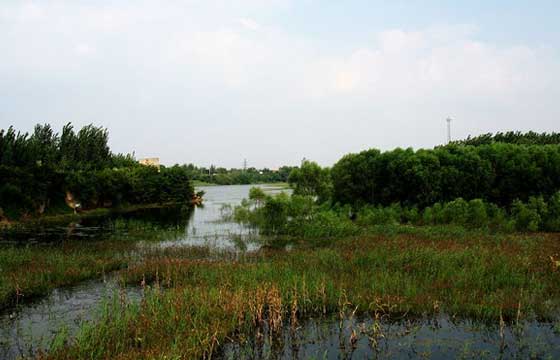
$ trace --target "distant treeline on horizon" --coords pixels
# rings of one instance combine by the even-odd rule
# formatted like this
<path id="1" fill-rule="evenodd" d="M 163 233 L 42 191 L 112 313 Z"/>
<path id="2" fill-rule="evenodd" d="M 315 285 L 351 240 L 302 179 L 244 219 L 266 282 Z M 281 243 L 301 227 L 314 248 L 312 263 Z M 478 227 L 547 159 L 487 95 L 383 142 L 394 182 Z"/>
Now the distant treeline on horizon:
<path id="1" fill-rule="evenodd" d="M 198 167 L 192 164 L 160 168 L 140 165 L 132 155 L 114 154 L 108 149 L 108 129 L 88 124 L 77 132 L 69 122 L 58 134 L 48 125 L 37 125 L 32 134 L 18 132 L 12 127 L 0 131 L 0 219 L 6 217 L 15 218 L 65 209 L 64 197 L 70 191 L 85 209 L 135 204 L 189 201 L 193 194 L 192 181 L 225 185 L 282 182 L 292 182 L 298 177 L 306 181 L 307 177 L 296 171 L 299 167 L 284 166 L 276 170 L 251 168 L 243 169 L 227 169 L 220 167 Z M 320 197 L 327 198 L 336 203 L 389 205 L 395 203 L 423 207 L 439 202 L 451 201 L 459 197 L 470 199 L 478 198 L 507 207 L 515 199 L 527 200 L 531 196 L 549 196 L 560 189 L 560 133 L 506 132 L 470 137 L 431 149 L 397 149 L 383 152 L 373 149 L 344 156 L 331 168 L 316 168 L 310 174 L 322 182 Z"/>
<path id="2" fill-rule="evenodd" d="M 223 167 L 210 166 L 209 168 L 203 167 L 198 167 L 193 164 L 183 165 L 187 170 L 191 179 L 207 183 L 222 185 L 227 185 L 250 184 L 287 182 L 289 175 L 293 169 L 298 167 L 288 166 L 283 166 L 276 170 L 266 168 L 260 169 L 249 167 L 245 169 L 237 169 L 235 168 L 227 169 Z"/>
<path id="3" fill-rule="evenodd" d="M 507 132 L 499 132 L 495 134 L 489 133 L 484 134 L 472 137 L 469 135 L 466 139 L 462 140 L 453 141 L 450 143 L 457 145 L 471 145 L 475 146 L 482 145 L 486 145 L 494 143 L 505 143 L 523 145 L 539 145 L 560 144 L 560 133 L 538 133 L 531 131 L 524 133 L 517 131 L 511 131 Z"/>

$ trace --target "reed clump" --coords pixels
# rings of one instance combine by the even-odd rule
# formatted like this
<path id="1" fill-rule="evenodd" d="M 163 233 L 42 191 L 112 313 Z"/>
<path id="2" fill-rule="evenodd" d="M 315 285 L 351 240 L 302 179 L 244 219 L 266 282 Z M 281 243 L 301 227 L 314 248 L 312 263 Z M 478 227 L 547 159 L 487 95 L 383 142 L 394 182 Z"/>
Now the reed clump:
<path id="1" fill-rule="evenodd" d="M 468 236 L 453 237 L 444 232 L 436 235 L 425 230 L 415 232 L 408 230 L 386 235 L 371 235 L 334 240 L 324 247 L 298 247 L 288 252 L 256 253 L 234 261 L 204 260 L 188 258 L 179 250 L 170 250 L 149 261 L 138 263 L 121 272 L 123 282 L 145 286 L 145 294 L 141 302 L 115 301 L 107 303 L 99 322 L 84 325 L 77 337 L 62 351 L 53 351 L 47 357 L 65 359 L 96 358 L 136 359 L 141 358 L 213 358 L 227 341 L 245 342 L 268 334 L 273 337 L 284 326 L 295 326 L 307 317 L 340 314 L 341 319 L 366 314 L 375 319 L 371 329 L 355 331 L 354 340 L 365 334 L 374 345 L 384 337 L 380 324 L 382 318 L 406 314 L 411 316 L 436 315 L 443 312 L 455 316 L 466 316 L 495 323 L 534 317 L 552 319 L 560 302 L 560 290 L 557 285 L 558 273 L 551 266 L 550 255 L 560 253 L 560 240 L 557 234 L 493 235 L 473 232 Z"/>

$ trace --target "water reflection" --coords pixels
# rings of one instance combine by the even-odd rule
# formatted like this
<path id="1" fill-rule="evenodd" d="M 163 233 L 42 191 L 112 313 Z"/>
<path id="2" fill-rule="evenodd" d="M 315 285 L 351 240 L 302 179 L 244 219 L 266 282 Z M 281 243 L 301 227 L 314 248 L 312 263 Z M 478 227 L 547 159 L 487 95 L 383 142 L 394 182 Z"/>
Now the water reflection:
<path id="1" fill-rule="evenodd" d="M 241 253 L 259 249 L 258 233 L 254 229 L 232 222 L 223 220 L 223 206 L 232 207 L 241 203 L 242 199 L 248 197 L 249 185 L 221 186 L 202 187 L 198 189 L 206 192 L 204 205 L 200 207 L 177 207 L 144 209 L 131 212 L 116 212 L 100 217 L 83 218 L 76 221 L 39 223 L 22 228 L 17 228 L 0 234 L 0 246 L 56 246 L 64 242 L 119 241 L 130 241 L 137 250 L 146 247 L 194 246 L 218 250 L 226 254 L 230 252 Z M 42 300 L 0 313 L 0 359 L 13 359 L 25 356 L 31 356 L 41 349 L 47 349 L 60 329 L 64 328 L 70 334 L 74 334 L 81 321 L 95 318 L 95 311 L 103 300 L 117 292 L 125 292 L 129 298 L 137 298 L 141 297 L 141 289 L 132 287 L 121 289 L 113 278 L 85 282 L 73 287 L 56 290 Z M 262 186 L 267 193 L 277 193 L 284 190 L 276 187 Z M 200 250 L 200 256 L 208 256 L 209 252 Z"/>
<path id="2" fill-rule="evenodd" d="M 188 206 L 144 209 L 128 212 L 114 212 L 106 216 L 83 218 L 76 221 L 39 223 L 0 234 L 3 245 L 8 243 L 21 245 L 55 243 L 67 241 L 133 240 L 143 242 L 157 242 L 161 247 L 178 246 L 206 246 L 218 249 L 230 249 L 243 252 L 257 250 L 260 246 L 258 231 L 253 228 L 224 219 L 224 210 L 240 204 L 243 199 L 248 197 L 249 189 L 254 185 L 234 185 L 230 186 L 207 186 L 196 189 L 205 191 L 204 204 L 195 208 Z M 291 192 L 287 189 L 268 185 L 260 185 L 267 194 L 275 194 L 283 191 Z"/>
<path id="3" fill-rule="evenodd" d="M 229 342 L 224 345 L 221 358 L 226 359 L 409 359 L 417 358 L 444 359 L 456 358 L 471 359 L 549 358 L 554 359 L 560 358 L 560 337 L 553 324 L 534 321 L 529 321 L 500 328 L 498 324 L 485 324 L 468 320 L 453 320 L 448 316 L 443 315 L 436 318 L 394 321 L 376 321 L 371 318 L 359 319 L 346 317 L 342 322 L 337 318 L 308 319 L 295 326 L 287 324 L 280 330 L 274 333 L 264 324 L 253 337 L 244 342 Z"/>
<path id="4" fill-rule="evenodd" d="M 134 287 L 121 288 L 114 278 L 88 281 L 71 288 L 54 290 L 49 296 L 40 301 L 0 314 L 0 359 L 13 359 L 25 357 L 32 357 L 40 350 L 44 351 L 48 349 L 58 331 L 65 331 L 71 335 L 76 332 L 81 322 L 93 319 L 99 304 L 104 300 L 116 295 L 120 296 L 124 295 L 133 300 L 141 297 L 142 289 Z"/>

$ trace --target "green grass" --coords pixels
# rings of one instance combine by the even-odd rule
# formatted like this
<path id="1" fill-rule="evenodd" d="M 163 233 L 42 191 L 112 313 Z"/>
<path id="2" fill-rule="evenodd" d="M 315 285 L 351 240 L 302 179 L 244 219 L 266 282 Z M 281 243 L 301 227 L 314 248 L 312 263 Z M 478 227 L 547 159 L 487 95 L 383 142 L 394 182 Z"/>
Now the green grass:
<path id="1" fill-rule="evenodd" d="M 144 256 L 155 257 L 168 251 L 158 247 L 158 243 L 164 241 L 172 241 L 184 235 L 184 228 L 180 226 L 165 226 L 155 223 L 142 220 L 117 218 L 112 223 L 112 232 L 102 240 L 80 241 L 71 241 L 59 243 L 23 246 L 12 245 L 0 246 L 0 308 L 8 307 L 17 304 L 24 303 L 45 295 L 55 288 L 72 285 L 88 279 L 96 278 L 102 275 L 128 266 L 133 262 L 141 261 Z M 202 256 L 210 256 L 207 249 L 198 249 L 190 248 L 188 252 Z M 19 231 L 16 226 L 6 231 Z"/>
<path id="2" fill-rule="evenodd" d="M 85 324 L 75 340 L 62 350 L 50 352 L 49 357 L 70 359 L 91 358 L 135 359 L 140 358 L 210 358 L 227 338 L 245 338 L 266 321 L 274 330 L 286 322 L 295 324 L 304 317 L 355 312 L 363 314 L 413 315 L 434 314 L 440 312 L 496 322 L 502 316 L 506 319 L 539 317 L 549 319 L 555 316 L 560 302 L 559 271 L 550 259 L 560 255 L 560 234 L 498 235 L 439 227 L 432 228 L 390 227 L 385 233 L 380 229 L 370 234 L 335 240 L 321 246 L 302 243 L 292 251 L 266 250 L 232 261 L 198 260 L 185 249 L 169 249 L 121 271 L 122 281 L 132 284 L 147 284 L 146 295 L 140 303 L 133 303 L 119 297 L 105 304 L 100 322 Z"/>
<path id="3" fill-rule="evenodd" d="M 122 268 L 127 264 L 126 256 L 122 252 L 122 246 L 117 243 L 96 243 L 92 244 L 82 243 L 76 243 L 59 246 L 7 247 L 0 248 L 0 308 L 11 306 L 30 301 L 38 297 L 46 295 L 53 289 L 78 283 L 85 280 L 101 276 L 102 274 Z"/>

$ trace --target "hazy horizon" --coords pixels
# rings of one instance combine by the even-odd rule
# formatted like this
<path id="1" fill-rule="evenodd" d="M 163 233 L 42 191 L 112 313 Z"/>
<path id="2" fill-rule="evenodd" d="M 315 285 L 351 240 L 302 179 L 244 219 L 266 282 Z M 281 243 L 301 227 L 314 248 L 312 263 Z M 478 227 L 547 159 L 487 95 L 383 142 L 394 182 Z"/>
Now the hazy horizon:
<path id="1" fill-rule="evenodd" d="M 303 157 L 330 166 L 345 154 L 372 148 L 430 148 L 446 141 L 446 117 L 453 117 L 452 138 L 457 139 L 488 132 L 513 131 L 559 132 L 560 26 L 557 22 L 560 4 L 552 0 L 535 3 L 514 1 L 503 4 L 487 4 L 482 1 L 446 5 L 436 1 L 391 2 L 355 0 L 345 2 L 280 0 L 130 1 L 23 1 L 8 0 L 0 4 L 0 129 L 12 126 L 29 133 L 37 123 L 49 123 L 58 131 L 69 121 L 77 128 L 90 123 L 109 128 L 111 150 L 143 157 L 159 157 L 164 164 L 191 163 L 201 166 L 242 167 L 244 158 L 252 168 L 274 168 L 284 165 L 298 165 Z"/>

